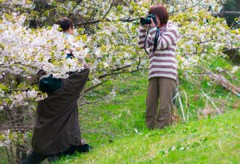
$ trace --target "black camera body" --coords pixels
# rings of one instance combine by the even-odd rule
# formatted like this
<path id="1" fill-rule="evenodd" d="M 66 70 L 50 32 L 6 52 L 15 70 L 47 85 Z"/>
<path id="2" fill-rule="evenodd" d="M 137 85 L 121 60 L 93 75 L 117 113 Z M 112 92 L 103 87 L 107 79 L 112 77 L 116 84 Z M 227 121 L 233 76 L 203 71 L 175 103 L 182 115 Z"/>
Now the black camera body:
<path id="1" fill-rule="evenodd" d="M 148 14 L 146 18 L 140 18 L 140 21 L 141 25 L 150 24 L 151 24 L 151 17 L 152 19 L 156 25 L 157 23 L 156 16 L 153 14 Z"/>

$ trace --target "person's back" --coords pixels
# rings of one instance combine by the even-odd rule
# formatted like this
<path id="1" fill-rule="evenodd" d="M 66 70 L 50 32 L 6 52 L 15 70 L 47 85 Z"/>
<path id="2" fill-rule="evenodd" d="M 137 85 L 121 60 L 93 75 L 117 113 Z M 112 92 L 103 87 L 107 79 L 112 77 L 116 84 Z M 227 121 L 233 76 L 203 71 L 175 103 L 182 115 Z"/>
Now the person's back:
<path id="1" fill-rule="evenodd" d="M 80 72 L 75 72 L 70 74 L 69 78 L 63 80 L 61 88 L 51 93 L 49 93 L 47 98 L 41 101 L 39 101 L 37 109 L 37 114 L 32 141 L 32 146 L 34 151 L 38 153 L 45 154 L 55 154 L 66 150 L 72 145 L 80 145 L 81 137 L 79 125 L 78 120 L 78 108 L 77 103 L 79 95 L 83 88 L 87 80 L 89 72 L 89 69 L 85 69 Z"/>

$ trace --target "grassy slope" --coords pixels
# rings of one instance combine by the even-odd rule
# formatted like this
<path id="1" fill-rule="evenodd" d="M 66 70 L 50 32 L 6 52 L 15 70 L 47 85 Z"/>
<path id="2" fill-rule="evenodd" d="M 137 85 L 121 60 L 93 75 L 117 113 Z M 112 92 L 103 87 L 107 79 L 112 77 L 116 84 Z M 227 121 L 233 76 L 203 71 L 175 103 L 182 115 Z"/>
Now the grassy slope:
<path id="1" fill-rule="evenodd" d="M 97 147 L 90 153 L 78 156 L 74 159 L 69 159 L 64 162 L 79 163 L 145 163 L 167 163 L 171 162 L 184 163 L 238 163 L 240 160 L 240 130 L 239 126 L 240 122 L 240 110 L 236 110 L 212 119 L 205 119 L 198 121 L 194 121 L 186 124 L 182 124 L 162 130 L 157 130 L 141 133 L 133 136 L 118 140 L 114 143 L 99 147 Z"/>
<path id="2" fill-rule="evenodd" d="M 110 99 L 98 101 L 94 103 L 82 106 L 80 110 L 80 119 L 83 136 L 94 149 L 91 153 L 86 154 L 60 160 L 59 163 L 135 163 L 139 162 L 146 163 L 167 163 L 171 162 L 184 163 L 238 163 L 240 160 L 240 121 L 239 98 L 220 87 L 209 82 L 207 78 L 201 78 L 201 83 L 194 84 L 187 81 L 182 80 L 180 87 L 184 109 L 190 120 L 186 123 L 182 123 L 180 119 L 174 126 L 163 130 L 149 131 L 146 127 L 144 122 L 145 108 L 145 101 L 147 89 L 147 72 L 141 73 L 139 72 L 135 74 L 127 74 L 120 79 L 110 81 L 94 91 L 86 95 L 88 100 L 96 101 L 99 97 L 103 97 L 108 91 L 116 90 L 116 97 Z M 210 102 L 206 100 L 201 91 L 203 91 L 209 95 L 218 107 L 225 110 L 225 114 L 212 118 L 207 118 L 197 121 L 198 111 L 205 108 L 216 110 Z"/>

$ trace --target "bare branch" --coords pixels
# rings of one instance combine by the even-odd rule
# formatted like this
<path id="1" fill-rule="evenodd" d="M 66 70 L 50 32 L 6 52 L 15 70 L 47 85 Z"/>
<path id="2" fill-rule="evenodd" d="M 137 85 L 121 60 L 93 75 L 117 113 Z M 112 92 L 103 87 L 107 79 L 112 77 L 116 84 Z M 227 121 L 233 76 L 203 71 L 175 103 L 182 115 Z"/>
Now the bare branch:
<path id="1" fill-rule="evenodd" d="M 169 15 L 173 15 L 174 13 L 183 12 L 187 10 L 196 6 L 202 2 L 204 0 L 200 0 L 193 5 L 189 7 L 185 7 L 183 10 L 175 11 L 173 9 L 173 11 L 169 13 Z"/>
<path id="2" fill-rule="evenodd" d="M 100 20 L 94 20 L 86 22 L 78 23 L 75 24 L 75 26 L 81 26 L 85 25 L 98 23 L 106 21 L 109 22 L 119 22 L 117 21 L 126 22 L 131 22 L 141 19 L 139 18 L 133 18 L 131 19 L 127 18 L 127 19 L 113 20 L 104 19 Z"/>
<path id="3" fill-rule="evenodd" d="M 113 6 L 114 1 L 113 0 L 109 8 L 105 14 L 102 19 L 105 19 L 108 14 Z"/>
<path id="4" fill-rule="evenodd" d="M 68 18 L 70 18 L 72 14 L 72 13 L 76 8 L 79 4 L 80 6 L 80 3 L 84 0 L 80 0 L 72 10 L 68 15 Z"/>
<path id="5" fill-rule="evenodd" d="M 88 88 L 82 92 L 85 93 L 95 88 L 96 88 L 101 85 L 105 83 L 106 82 L 108 81 L 106 80 L 102 82 L 89 88 Z"/>
<path id="6" fill-rule="evenodd" d="M 119 74 L 120 73 L 113 73 L 116 71 L 123 70 L 121 69 L 127 68 L 131 66 L 131 64 L 127 65 L 124 65 L 126 66 L 115 68 L 117 69 L 112 70 L 112 73 L 108 73 L 108 74 L 101 75 L 98 77 L 99 79 L 103 78 L 107 76 Z"/>
<path id="7" fill-rule="evenodd" d="M 224 11 L 224 10 L 221 12 L 215 12 L 211 14 L 214 16 L 220 16 L 221 17 L 233 15 L 234 16 L 240 16 L 240 11 Z"/>

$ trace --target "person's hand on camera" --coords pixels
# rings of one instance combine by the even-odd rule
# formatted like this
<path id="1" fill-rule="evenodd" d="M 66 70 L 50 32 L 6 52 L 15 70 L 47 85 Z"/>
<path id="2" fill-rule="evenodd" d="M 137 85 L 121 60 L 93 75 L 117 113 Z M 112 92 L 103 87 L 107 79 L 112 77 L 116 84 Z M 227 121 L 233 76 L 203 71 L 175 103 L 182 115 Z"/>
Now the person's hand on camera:
<path id="1" fill-rule="evenodd" d="M 151 19 L 151 24 L 148 26 L 151 28 L 157 27 L 156 26 L 152 18 Z"/>
<path id="2" fill-rule="evenodd" d="M 151 23 L 149 24 L 145 24 L 141 26 L 146 27 L 152 28 L 156 27 L 156 26 L 152 18 L 151 19 Z"/>

